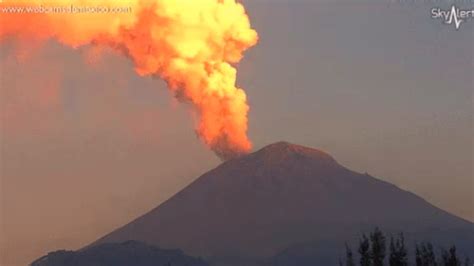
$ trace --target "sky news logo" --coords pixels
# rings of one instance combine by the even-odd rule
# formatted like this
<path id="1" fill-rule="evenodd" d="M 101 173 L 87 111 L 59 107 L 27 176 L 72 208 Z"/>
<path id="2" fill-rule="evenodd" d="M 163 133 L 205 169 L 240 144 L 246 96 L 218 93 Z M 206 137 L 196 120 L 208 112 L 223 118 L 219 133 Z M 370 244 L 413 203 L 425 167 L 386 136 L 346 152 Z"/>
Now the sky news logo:
<path id="1" fill-rule="evenodd" d="M 461 24 L 470 20 L 474 17 L 474 8 L 468 9 L 463 9 L 457 8 L 454 4 L 450 9 L 446 10 L 436 7 L 431 9 L 431 17 L 434 19 L 439 19 L 443 20 L 444 23 L 450 25 L 454 25 L 455 29 L 459 31 Z"/>

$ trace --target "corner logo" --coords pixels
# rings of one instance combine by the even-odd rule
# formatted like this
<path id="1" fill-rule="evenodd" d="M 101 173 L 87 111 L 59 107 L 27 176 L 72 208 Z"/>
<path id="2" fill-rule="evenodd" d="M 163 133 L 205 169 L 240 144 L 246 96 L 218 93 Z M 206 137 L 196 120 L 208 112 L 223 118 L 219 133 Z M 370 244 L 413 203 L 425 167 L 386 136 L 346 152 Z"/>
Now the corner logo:
<path id="1" fill-rule="evenodd" d="M 431 17 L 434 19 L 441 19 L 445 22 L 443 23 L 450 25 L 454 25 L 456 30 L 458 30 L 463 22 L 465 22 L 473 18 L 474 18 L 474 8 L 469 10 L 465 10 L 458 8 L 454 5 L 453 5 L 450 10 L 444 10 L 440 8 L 436 8 L 436 7 L 431 9 Z"/>

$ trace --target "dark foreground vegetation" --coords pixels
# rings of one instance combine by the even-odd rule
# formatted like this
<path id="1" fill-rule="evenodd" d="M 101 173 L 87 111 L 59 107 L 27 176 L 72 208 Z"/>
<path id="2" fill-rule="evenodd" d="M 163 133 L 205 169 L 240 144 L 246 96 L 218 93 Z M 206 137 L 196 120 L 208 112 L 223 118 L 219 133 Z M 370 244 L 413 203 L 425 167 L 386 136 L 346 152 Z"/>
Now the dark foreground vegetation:
<path id="1" fill-rule="evenodd" d="M 457 253 L 454 245 L 447 250 L 442 248 L 435 249 L 432 243 L 428 242 L 415 243 L 414 252 L 411 257 L 405 243 L 403 232 L 396 236 L 390 236 L 389 239 L 377 228 L 368 235 L 363 234 L 360 239 L 357 251 L 358 255 L 356 260 L 353 252 L 350 247 L 346 244 L 346 256 L 345 260 L 340 260 L 340 265 L 353 266 L 357 265 L 364 266 L 381 266 L 385 265 L 394 266 L 406 266 L 410 265 L 423 266 L 473 266 L 468 258 L 461 258 Z"/>
<path id="2" fill-rule="evenodd" d="M 299 247 L 295 253 L 291 252 L 285 255 L 285 260 L 271 259 L 260 261 L 251 261 L 233 260 L 229 262 L 206 261 L 200 258 L 192 257 L 185 254 L 181 250 L 162 249 L 137 241 L 128 241 L 121 243 L 106 243 L 92 246 L 76 251 L 61 250 L 49 253 L 33 262 L 30 266 L 207 266 L 211 265 L 216 266 L 264 266 L 326 266 L 337 265 L 337 256 L 331 256 L 330 260 L 325 260 L 324 253 L 319 253 L 330 243 L 325 243 L 312 249 L 307 249 L 303 246 Z M 459 253 L 454 245 L 447 249 L 442 248 L 429 242 L 411 243 L 407 245 L 403 234 L 391 235 L 385 235 L 377 228 L 368 234 L 362 234 L 357 247 L 353 250 L 347 243 L 345 247 L 345 257 L 339 260 L 339 266 L 386 266 L 473 266 L 469 259 Z"/>

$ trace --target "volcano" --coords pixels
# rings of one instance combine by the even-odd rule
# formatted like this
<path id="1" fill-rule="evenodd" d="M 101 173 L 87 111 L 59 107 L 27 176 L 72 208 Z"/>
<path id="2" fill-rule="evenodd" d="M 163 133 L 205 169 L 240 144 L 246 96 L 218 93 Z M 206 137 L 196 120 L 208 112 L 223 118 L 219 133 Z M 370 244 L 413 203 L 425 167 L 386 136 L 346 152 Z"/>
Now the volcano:
<path id="1" fill-rule="evenodd" d="M 474 224 L 464 220 L 435 207 L 418 196 L 369 175 L 355 172 L 340 165 L 334 158 L 322 151 L 285 142 L 278 142 L 265 147 L 253 153 L 227 161 L 203 175 L 172 197 L 146 214 L 96 241 L 93 245 L 110 242 L 139 241 L 165 248 L 178 248 L 189 254 L 205 257 L 215 265 L 247 265 L 296 250 L 307 243 L 321 247 L 312 255 L 324 265 L 335 264 L 344 251 L 344 243 L 354 243 L 362 232 L 366 232 L 377 226 L 386 232 L 404 232 L 408 241 L 419 241 L 428 240 L 441 245 L 456 244 L 460 252 L 474 258 Z"/>

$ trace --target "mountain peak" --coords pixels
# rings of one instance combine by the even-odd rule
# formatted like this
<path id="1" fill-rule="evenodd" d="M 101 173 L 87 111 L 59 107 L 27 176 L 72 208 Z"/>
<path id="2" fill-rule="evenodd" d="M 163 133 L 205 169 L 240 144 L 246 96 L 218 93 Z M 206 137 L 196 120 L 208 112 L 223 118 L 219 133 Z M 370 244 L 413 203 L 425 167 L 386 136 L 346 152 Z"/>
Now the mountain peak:
<path id="1" fill-rule="evenodd" d="M 302 243 L 315 243 L 322 258 L 337 258 L 341 251 L 330 243 L 341 243 L 356 238 L 354 234 L 373 227 L 389 228 L 393 232 L 420 232 L 420 239 L 441 239 L 440 244 L 456 242 L 463 243 L 463 252 L 471 252 L 474 242 L 467 232 L 472 232 L 472 224 L 463 221 L 436 208 L 414 195 L 375 178 L 354 172 L 337 163 L 330 155 L 318 150 L 281 141 L 267 146 L 253 153 L 229 160 L 203 175 L 175 195 L 146 214 L 98 240 L 94 245 L 110 242 L 121 242 L 132 239 L 162 247 L 182 250 L 188 254 L 211 258 L 214 265 L 250 265 L 253 260 L 265 260 L 278 252 Z M 338 264 L 335 260 L 311 265 L 329 265 Z M 295 265 L 294 260 L 287 265 Z"/>
<path id="2" fill-rule="evenodd" d="M 254 155 L 261 156 L 267 159 L 276 159 L 281 160 L 290 158 L 295 157 L 304 157 L 326 162 L 330 163 L 336 163 L 335 159 L 330 155 L 320 150 L 312 148 L 290 143 L 285 141 L 280 141 L 268 145 L 255 152 Z"/>

